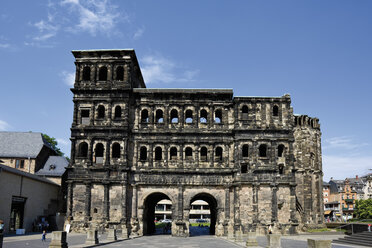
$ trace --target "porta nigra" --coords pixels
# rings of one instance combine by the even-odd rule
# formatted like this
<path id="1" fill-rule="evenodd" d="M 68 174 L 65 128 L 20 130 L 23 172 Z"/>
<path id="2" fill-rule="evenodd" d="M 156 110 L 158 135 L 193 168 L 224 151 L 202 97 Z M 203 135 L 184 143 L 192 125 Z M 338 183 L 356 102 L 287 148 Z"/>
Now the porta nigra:
<path id="1" fill-rule="evenodd" d="M 278 97 L 234 97 L 232 89 L 152 89 L 146 88 L 134 50 L 85 50 L 72 52 L 75 57 L 76 73 L 75 83 L 72 89 L 74 106 L 71 134 L 72 149 L 67 182 L 67 221 L 76 232 L 94 228 L 104 231 L 109 228 L 118 228 L 124 235 L 133 237 L 154 233 L 154 207 L 161 199 L 169 199 L 172 203 L 172 236 L 189 237 L 189 218 L 191 202 L 204 199 L 209 205 L 211 222 L 210 233 L 231 238 L 254 231 L 260 234 L 266 233 L 270 224 L 275 232 L 285 234 L 293 233 L 310 227 L 323 226 L 321 134 L 318 119 L 302 115 L 294 115 L 289 94 Z"/>

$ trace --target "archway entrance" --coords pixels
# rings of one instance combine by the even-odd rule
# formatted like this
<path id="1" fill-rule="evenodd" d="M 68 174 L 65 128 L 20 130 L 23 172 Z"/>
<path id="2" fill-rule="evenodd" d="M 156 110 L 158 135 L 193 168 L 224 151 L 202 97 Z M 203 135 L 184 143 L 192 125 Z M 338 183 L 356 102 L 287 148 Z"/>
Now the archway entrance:
<path id="1" fill-rule="evenodd" d="M 191 225 L 190 228 L 190 236 L 207 235 L 215 235 L 215 229 L 217 217 L 217 202 L 215 198 L 211 195 L 206 193 L 200 193 L 193 197 L 190 202 L 190 208 L 189 221 Z"/>
<path id="2" fill-rule="evenodd" d="M 153 193 L 147 197 L 144 203 L 143 224 L 143 235 L 152 235 L 157 233 L 162 234 L 171 233 L 171 227 L 170 229 L 172 217 L 172 203 L 169 197 L 162 193 Z M 156 226 L 158 226 L 161 231 L 157 230 Z"/>

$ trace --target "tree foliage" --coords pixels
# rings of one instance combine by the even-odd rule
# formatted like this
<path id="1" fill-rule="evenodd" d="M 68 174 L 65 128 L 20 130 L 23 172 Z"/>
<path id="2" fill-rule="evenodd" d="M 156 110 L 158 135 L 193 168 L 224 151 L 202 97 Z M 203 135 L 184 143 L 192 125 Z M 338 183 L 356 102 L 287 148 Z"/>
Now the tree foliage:
<path id="1" fill-rule="evenodd" d="M 365 200 L 357 200 L 356 202 L 355 209 L 354 213 L 355 213 L 357 218 L 362 219 L 372 219 L 372 199 L 369 199 Z"/>
<path id="2" fill-rule="evenodd" d="M 64 154 L 57 145 L 58 145 L 58 144 L 57 140 L 53 137 L 51 137 L 46 134 L 42 134 L 44 138 L 52 147 L 56 152 L 58 156 L 64 156 Z"/>

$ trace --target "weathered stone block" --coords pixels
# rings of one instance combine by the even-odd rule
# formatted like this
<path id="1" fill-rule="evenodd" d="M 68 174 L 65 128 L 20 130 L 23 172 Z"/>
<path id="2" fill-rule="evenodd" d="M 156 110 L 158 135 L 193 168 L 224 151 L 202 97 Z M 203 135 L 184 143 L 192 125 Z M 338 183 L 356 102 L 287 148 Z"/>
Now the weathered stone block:
<path id="1" fill-rule="evenodd" d="M 98 235 L 98 231 L 96 230 L 88 230 L 87 233 L 87 238 L 85 244 L 87 245 L 91 245 L 98 244 L 99 242 Z"/>
<path id="2" fill-rule="evenodd" d="M 68 246 L 67 241 L 66 243 L 67 237 L 67 233 L 64 231 L 55 231 L 53 232 L 52 233 L 52 237 L 51 242 L 49 246 L 49 248 L 67 248 Z"/>
<path id="3" fill-rule="evenodd" d="M 308 246 L 308 248 L 331 248 L 332 246 L 331 242 L 333 241 L 329 240 L 321 240 L 309 239 L 307 240 Z"/>
<path id="4" fill-rule="evenodd" d="M 108 229 L 108 233 L 107 240 L 114 241 L 118 240 L 117 239 L 117 230 L 115 229 Z"/>
<path id="5" fill-rule="evenodd" d="M 246 247 L 258 247 L 258 243 L 256 237 L 256 232 L 248 232 L 247 238 L 248 236 L 246 243 Z"/>
<path id="6" fill-rule="evenodd" d="M 267 234 L 268 244 L 267 248 L 281 248 L 281 235 L 279 234 L 269 234 L 268 236 Z"/>

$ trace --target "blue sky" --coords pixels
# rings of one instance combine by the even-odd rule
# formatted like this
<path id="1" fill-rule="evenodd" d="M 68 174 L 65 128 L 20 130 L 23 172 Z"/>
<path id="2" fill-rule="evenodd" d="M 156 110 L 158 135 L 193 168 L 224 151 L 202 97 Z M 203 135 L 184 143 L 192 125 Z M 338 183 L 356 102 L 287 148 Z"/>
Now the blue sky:
<path id="1" fill-rule="evenodd" d="M 367 174 L 372 167 L 372 113 L 371 109 L 372 77 L 372 0 L 346 1 L 341 0 L 325 1 L 282 0 L 278 1 L 123 1 L 74 0 L 54 1 L 15 1 L 5 0 L 0 2 L 0 107 L 0 131 L 39 131 L 57 138 L 59 145 L 66 154 L 70 153 L 69 141 L 73 107 L 70 89 L 74 75 L 74 59 L 70 50 L 91 49 L 135 48 L 148 87 L 159 88 L 233 88 L 235 96 L 280 96 L 286 93 L 291 94 L 294 113 L 318 117 L 321 121 L 324 179 L 352 177 Z"/>

